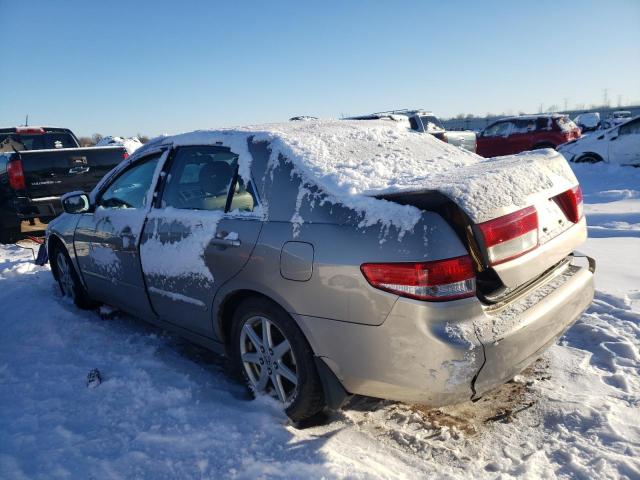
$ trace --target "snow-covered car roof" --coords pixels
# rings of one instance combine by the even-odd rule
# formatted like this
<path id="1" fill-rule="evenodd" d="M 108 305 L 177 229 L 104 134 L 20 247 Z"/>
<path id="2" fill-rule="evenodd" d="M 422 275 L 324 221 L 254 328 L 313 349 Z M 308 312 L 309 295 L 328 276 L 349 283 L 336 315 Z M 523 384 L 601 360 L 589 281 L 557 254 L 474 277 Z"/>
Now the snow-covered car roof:
<path id="1" fill-rule="evenodd" d="M 540 118 L 554 118 L 552 119 L 566 117 L 566 114 L 552 113 L 542 113 L 540 114 L 535 114 L 525 115 L 513 116 L 503 117 L 495 121 L 497 122 L 499 121 L 518 120 L 534 120 Z"/>
<path id="2" fill-rule="evenodd" d="M 364 213 L 371 222 L 381 221 L 409 229 L 415 222 L 420 213 L 417 209 L 408 212 L 407 206 L 395 205 L 391 209 L 386 201 L 372 197 L 406 191 L 437 190 L 454 201 L 469 214 L 474 221 L 484 221 L 499 209 L 515 210 L 517 205 L 526 205 L 528 195 L 562 184 L 562 189 L 575 182 L 575 178 L 563 158 L 554 152 L 531 152 L 518 156 L 487 159 L 463 149 L 443 142 L 432 136 L 413 131 L 403 123 L 389 120 L 369 121 L 347 120 L 316 120 L 198 131 L 153 139 L 131 157 L 131 161 L 163 145 L 224 145 L 239 155 L 239 173 L 244 179 L 250 180 L 252 156 L 249 150 L 249 142 L 268 142 L 270 151 L 270 164 L 272 169 L 281 161 L 289 162 L 304 181 L 317 186 L 334 202 Z"/>

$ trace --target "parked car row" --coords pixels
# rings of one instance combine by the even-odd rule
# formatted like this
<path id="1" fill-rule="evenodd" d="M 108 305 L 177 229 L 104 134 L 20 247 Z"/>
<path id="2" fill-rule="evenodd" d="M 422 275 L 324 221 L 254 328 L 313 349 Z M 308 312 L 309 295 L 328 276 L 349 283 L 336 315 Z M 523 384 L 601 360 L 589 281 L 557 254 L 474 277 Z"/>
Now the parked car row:
<path id="1" fill-rule="evenodd" d="M 564 157 L 549 150 L 489 160 L 436 139 L 433 135 L 418 135 L 399 121 L 382 120 L 298 121 L 259 127 L 196 132 L 153 140 L 108 172 L 91 192 L 71 192 L 62 198 L 64 213 L 48 225 L 46 243 L 52 271 L 62 293 L 83 308 L 92 308 L 99 302 L 107 303 L 230 357 L 232 367 L 241 374 L 251 392 L 275 396 L 293 421 L 307 420 L 326 406 L 336 408 L 352 393 L 437 406 L 475 399 L 510 379 L 532 362 L 578 318 L 592 301 L 595 264 L 581 265 L 572 254 L 587 238 L 580 187 Z M 546 135 L 561 135 L 564 118 L 539 125 Z"/>
<path id="2" fill-rule="evenodd" d="M 449 144 L 460 147 L 472 152 L 476 152 L 476 134 L 472 131 L 447 131 L 438 117 L 431 112 L 424 110 L 414 110 L 402 109 L 351 117 L 348 119 L 357 120 L 373 120 L 395 116 L 408 119 L 411 128 L 418 132 L 430 134 L 442 141 Z"/>

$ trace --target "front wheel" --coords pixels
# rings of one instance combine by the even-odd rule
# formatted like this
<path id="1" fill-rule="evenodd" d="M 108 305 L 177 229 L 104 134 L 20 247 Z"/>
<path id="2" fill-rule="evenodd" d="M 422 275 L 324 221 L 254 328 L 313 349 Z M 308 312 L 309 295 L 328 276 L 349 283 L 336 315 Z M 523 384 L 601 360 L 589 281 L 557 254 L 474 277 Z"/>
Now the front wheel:
<path id="1" fill-rule="evenodd" d="M 52 259 L 55 263 L 56 273 L 56 278 L 63 296 L 72 300 L 76 306 L 82 309 L 92 309 L 97 305 L 88 295 L 80 281 L 67 252 L 63 247 L 57 246 L 54 250 Z"/>
<path id="2" fill-rule="evenodd" d="M 599 155 L 591 153 L 587 153 L 574 160 L 575 163 L 590 163 L 590 164 L 602 162 L 602 158 Z"/>
<path id="3" fill-rule="evenodd" d="M 231 353 L 234 364 L 241 372 L 249 389 L 254 395 L 269 394 L 284 404 L 286 414 L 294 421 L 299 422 L 315 415 L 325 407 L 325 401 L 320 379 L 317 373 L 311 348 L 299 328 L 287 313 L 269 300 L 261 298 L 250 298 L 241 304 L 234 314 L 231 336 L 232 347 Z"/>

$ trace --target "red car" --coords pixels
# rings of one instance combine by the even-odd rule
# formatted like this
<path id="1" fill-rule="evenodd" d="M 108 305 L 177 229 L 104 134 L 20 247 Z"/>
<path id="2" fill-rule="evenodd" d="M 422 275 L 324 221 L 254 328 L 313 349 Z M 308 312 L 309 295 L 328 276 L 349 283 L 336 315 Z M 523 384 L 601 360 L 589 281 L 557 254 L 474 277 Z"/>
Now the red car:
<path id="1" fill-rule="evenodd" d="M 579 138 L 581 134 L 580 128 L 565 115 L 554 114 L 525 116 L 505 118 L 493 123 L 484 129 L 477 139 L 477 154 L 486 157 L 490 157 L 514 154 L 524 151 L 545 148 L 554 148 L 563 143 Z"/>

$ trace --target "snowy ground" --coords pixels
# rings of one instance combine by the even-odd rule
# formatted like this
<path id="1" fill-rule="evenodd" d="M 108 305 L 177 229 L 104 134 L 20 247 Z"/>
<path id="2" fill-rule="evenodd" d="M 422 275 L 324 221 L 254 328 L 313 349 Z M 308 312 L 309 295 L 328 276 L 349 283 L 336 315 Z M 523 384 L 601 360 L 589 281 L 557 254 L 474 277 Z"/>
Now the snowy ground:
<path id="1" fill-rule="evenodd" d="M 499 477 L 560 478 L 640 478 L 640 169 L 587 165 L 575 168 L 583 186 L 591 237 L 582 251 L 598 259 L 596 300 L 558 345 L 513 382 L 478 403 L 433 410 L 358 398 L 323 425 L 301 430 L 293 429 L 270 400 L 248 401 L 242 386 L 226 375 L 223 359 L 130 318 L 103 319 L 93 312 L 81 312 L 62 300 L 47 268 L 36 267 L 31 261 L 31 252 L 12 246 L 0 249 L 0 478 L 305 478 L 336 477 L 365 478 L 414 478 L 432 476 L 447 478 Z M 100 369 L 104 382 L 95 388 L 86 388 L 86 376 L 93 367 Z"/>

